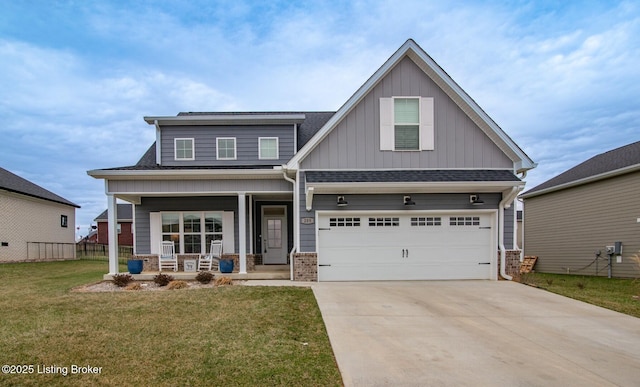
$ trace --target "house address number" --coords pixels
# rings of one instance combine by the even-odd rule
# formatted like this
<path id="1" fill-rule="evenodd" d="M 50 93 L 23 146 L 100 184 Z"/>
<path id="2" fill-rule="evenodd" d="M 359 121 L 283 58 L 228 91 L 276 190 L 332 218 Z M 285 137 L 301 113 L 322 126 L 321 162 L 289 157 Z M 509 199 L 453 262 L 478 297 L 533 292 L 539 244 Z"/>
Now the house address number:
<path id="1" fill-rule="evenodd" d="M 312 217 L 304 217 L 302 218 L 301 219 L 301 223 L 304 224 L 314 224 L 314 218 Z"/>

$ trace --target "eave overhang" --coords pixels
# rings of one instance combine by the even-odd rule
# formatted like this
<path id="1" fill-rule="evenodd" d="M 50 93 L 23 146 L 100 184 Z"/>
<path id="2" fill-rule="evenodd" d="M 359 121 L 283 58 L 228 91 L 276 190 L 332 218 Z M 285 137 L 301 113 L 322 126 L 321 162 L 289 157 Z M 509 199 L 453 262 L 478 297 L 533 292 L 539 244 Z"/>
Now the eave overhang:
<path id="1" fill-rule="evenodd" d="M 198 115 L 170 116 L 145 116 L 144 119 L 148 124 L 164 126 L 176 126 L 213 125 L 286 125 L 301 124 L 305 119 L 305 114 L 301 113 L 289 114 L 240 114 L 224 114 Z"/>
<path id="2" fill-rule="evenodd" d="M 91 170 L 87 172 L 88 175 L 97 179 L 114 180 L 200 180 L 223 179 L 282 179 L 282 171 L 279 166 L 274 169 L 221 169 L 217 170 L 209 169 L 182 169 L 160 170 Z"/>
<path id="3" fill-rule="evenodd" d="M 526 192 L 520 195 L 519 198 L 526 199 L 574 187 L 594 182 L 605 179 L 638 171 L 640 171 L 640 164 L 636 164 L 627 167 L 614 170 L 580 179 L 550 187 L 545 189 L 539 190 L 532 192 Z"/>

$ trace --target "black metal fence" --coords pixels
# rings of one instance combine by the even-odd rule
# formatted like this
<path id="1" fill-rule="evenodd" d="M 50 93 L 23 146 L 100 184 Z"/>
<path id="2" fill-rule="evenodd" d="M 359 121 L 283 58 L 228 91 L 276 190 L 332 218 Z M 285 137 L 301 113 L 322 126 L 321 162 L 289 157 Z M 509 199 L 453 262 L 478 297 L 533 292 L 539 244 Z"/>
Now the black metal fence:
<path id="1" fill-rule="evenodd" d="M 77 259 L 91 260 L 104 261 L 108 261 L 109 255 L 109 246 L 104 244 L 88 243 L 78 243 L 76 246 L 76 255 Z M 133 246 L 119 246 L 118 251 L 119 263 L 126 263 L 129 258 L 133 253 Z"/>

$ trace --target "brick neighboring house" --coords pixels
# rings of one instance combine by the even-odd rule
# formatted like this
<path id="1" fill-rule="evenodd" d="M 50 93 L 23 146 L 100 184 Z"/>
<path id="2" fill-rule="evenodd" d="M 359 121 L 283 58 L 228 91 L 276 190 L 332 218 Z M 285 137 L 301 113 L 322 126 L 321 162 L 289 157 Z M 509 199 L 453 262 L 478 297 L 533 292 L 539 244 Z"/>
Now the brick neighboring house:
<path id="1" fill-rule="evenodd" d="M 132 204 L 117 204 L 117 218 L 118 246 L 133 246 L 133 219 Z M 108 244 L 108 210 L 106 210 L 93 220 L 97 223 L 97 237 L 95 242 L 99 244 Z"/>
<path id="2" fill-rule="evenodd" d="M 539 256 L 534 269 L 539 272 L 605 276 L 609 276 L 607 246 L 615 246 L 615 242 L 622 242 L 622 252 L 612 251 L 611 277 L 639 277 L 640 269 L 632 257 L 640 252 L 640 145 L 639 141 L 597 155 L 522 194 L 524 205 L 524 251 L 526 255 Z M 601 256 L 596 261 L 596 254 L 599 250 Z"/>
<path id="3" fill-rule="evenodd" d="M 80 206 L 0 167 L 0 262 L 18 262 L 75 259 L 75 209 Z"/>
<path id="4" fill-rule="evenodd" d="M 513 202 L 525 184 L 518 176 L 537 166 L 461 87 L 413 40 L 407 41 L 335 112 L 184 112 L 174 116 L 143 117 L 156 133 L 156 140 L 136 165 L 88 171 L 89 176 L 105 180 L 110 231 L 116 227 L 116 199 L 134 204 L 136 255 L 151 257 L 159 253 L 161 241 L 173 241 L 179 258 L 204 254 L 212 240 L 222 240 L 225 255 L 233 255 L 239 274 L 251 272 L 259 262 L 265 265 L 289 265 L 291 280 L 321 281 L 461 279 L 487 279 L 510 278 L 506 270 L 508 257 L 520 258 L 516 247 L 516 217 Z M 118 272 L 115 238 L 111 238 L 109 262 L 110 275 Z"/>

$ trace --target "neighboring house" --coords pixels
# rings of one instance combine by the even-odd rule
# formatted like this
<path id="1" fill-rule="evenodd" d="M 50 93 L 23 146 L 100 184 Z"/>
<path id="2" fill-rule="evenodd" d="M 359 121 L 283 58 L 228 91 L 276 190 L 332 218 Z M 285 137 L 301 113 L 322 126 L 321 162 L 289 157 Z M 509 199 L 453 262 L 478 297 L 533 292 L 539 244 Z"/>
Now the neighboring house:
<path id="1" fill-rule="evenodd" d="M 181 113 L 176 116 L 144 117 L 147 123 L 154 126 L 157 140 L 135 166 L 87 171 L 90 176 L 106 180 L 110 230 L 115 226 L 116 198 L 134 204 L 136 255 L 157 254 L 160 240 L 174 240 L 181 255 L 192 256 L 205 251 L 211 239 L 223 239 L 224 252 L 235 257 L 240 274 L 253 270 L 256 264 L 290 264 L 292 280 L 322 280 L 498 279 L 499 261 L 506 261 L 515 239 L 515 208 L 511 205 L 525 184 L 517 177 L 536 165 L 487 114 L 412 40 L 408 40 L 337 112 L 283 112 Z M 117 258 L 110 255 L 110 273 L 117 273 Z M 512 254 L 518 260 L 519 251 Z"/>
<path id="2" fill-rule="evenodd" d="M 117 225 L 118 245 L 123 246 L 134 246 L 133 237 L 133 212 L 131 204 L 117 204 Z M 96 243 L 103 244 L 108 244 L 108 211 L 106 210 L 93 220 L 97 223 L 97 236 Z"/>
<path id="3" fill-rule="evenodd" d="M 96 229 L 90 231 L 87 236 L 83 237 L 78 243 L 83 243 L 96 244 L 97 242 L 98 237 L 97 226 L 96 227 L 95 225 Z"/>
<path id="4" fill-rule="evenodd" d="M 71 259 L 75 258 L 75 209 L 79 206 L 39 186 L 0 167 L 0 262 L 14 262 Z"/>
<path id="5" fill-rule="evenodd" d="M 630 257 L 640 253 L 640 141 L 625 146 L 600 154 L 535 187 L 520 196 L 524 199 L 524 251 L 526 255 L 539 256 L 534 270 L 541 272 L 608 276 L 608 256 L 606 246 L 613 246 L 611 274 L 616 277 L 636 277 L 640 275 L 640 267 Z M 615 251 L 615 242 L 622 242 L 622 255 Z M 596 260 L 596 254 L 599 250 L 601 259 Z"/>

